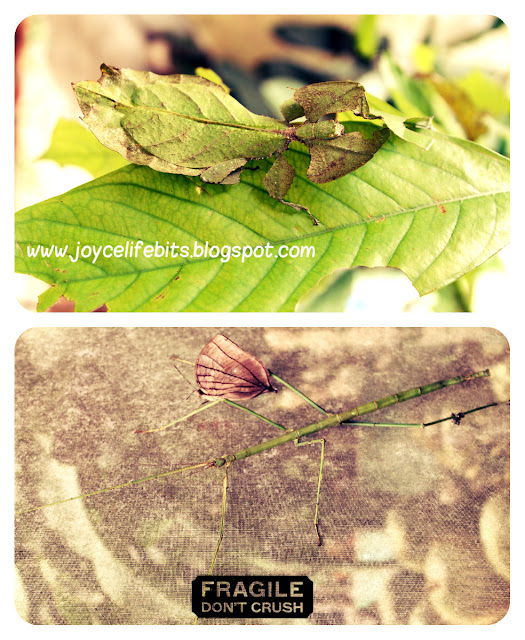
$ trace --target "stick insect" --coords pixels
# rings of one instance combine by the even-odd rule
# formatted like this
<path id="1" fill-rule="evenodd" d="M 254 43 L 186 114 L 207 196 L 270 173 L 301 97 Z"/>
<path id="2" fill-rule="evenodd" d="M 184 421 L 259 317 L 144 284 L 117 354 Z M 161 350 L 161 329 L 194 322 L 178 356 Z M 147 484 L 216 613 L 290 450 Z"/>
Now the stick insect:
<path id="1" fill-rule="evenodd" d="M 228 505 L 241 489 L 242 483 L 238 474 L 243 474 L 243 468 L 247 469 L 249 475 L 245 479 L 250 478 L 252 482 L 258 483 L 266 479 L 266 475 L 271 475 L 272 457 L 281 450 L 286 442 L 293 442 L 299 435 L 303 436 L 307 433 L 314 434 L 318 428 L 311 425 L 319 425 L 327 420 L 318 404 L 319 409 L 312 405 L 312 412 L 320 414 L 321 420 L 314 423 L 307 424 L 308 429 L 300 434 L 300 428 L 295 431 L 283 431 L 277 438 L 272 438 L 271 430 L 275 430 L 278 423 L 269 422 L 270 432 L 264 437 L 257 438 L 263 441 L 256 445 L 257 451 L 253 447 L 229 447 L 225 449 L 212 459 L 208 456 L 200 459 L 192 471 L 192 465 L 187 465 L 162 474 L 156 474 L 142 478 L 137 481 L 121 483 L 123 488 L 134 486 L 138 492 L 136 499 L 150 501 L 153 508 L 153 498 L 148 498 L 153 487 L 155 494 L 155 486 L 163 487 L 162 477 L 175 479 L 185 476 L 189 473 L 198 473 L 198 475 L 191 475 L 193 479 L 201 478 L 205 480 L 204 488 L 195 496 L 197 500 L 195 506 L 204 500 L 207 491 L 211 491 L 216 496 L 210 500 L 215 505 L 213 512 L 208 515 L 202 514 L 214 525 L 210 528 L 215 530 L 215 534 L 208 536 L 207 545 L 208 550 L 203 554 L 195 555 L 194 540 L 190 530 L 185 529 L 184 519 L 175 529 L 169 528 L 168 536 L 171 541 L 171 548 L 176 549 L 179 545 L 186 549 L 186 553 L 192 558 L 194 563 L 201 567 L 200 573 L 206 573 L 209 569 L 213 554 L 213 563 L 225 560 L 228 564 L 228 558 L 237 558 L 237 566 L 242 557 L 236 555 L 235 548 L 242 549 L 247 539 L 259 536 L 257 529 L 245 531 L 244 537 L 238 535 L 234 540 L 228 531 L 231 525 L 236 519 L 235 510 L 228 506 L 224 507 L 226 495 Z M 316 503 L 315 496 L 317 481 L 317 472 L 319 468 L 319 457 L 307 455 L 306 458 L 311 458 L 310 471 L 317 469 L 315 479 L 308 483 L 309 488 L 305 499 L 305 493 L 302 486 L 304 480 L 298 479 L 298 483 L 293 500 L 294 504 L 302 510 L 301 516 L 305 523 L 305 527 L 301 539 L 295 541 L 295 547 L 301 552 L 311 554 L 318 548 L 322 554 L 333 552 L 332 542 L 333 528 L 326 519 L 326 514 L 329 509 L 332 496 L 321 489 L 320 515 L 321 535 L 323 539 L 323 547 L 317 547 L 317 540 L 313 524 Z M 264 512 L 259 515 L 276 524 L 270 529 L 271 537 L 264 540 L 265 544 L 272 548 L 277 545 L 286 549 L 289 537 L 288 532 L 285 528 L 278 527 L 279 521 L 273 521 L 272 506 L 273 501 L 273 511 L 278 510 L 279 499 L 276 503 L 271 499 L 259 508 Z M 66 518 L 73 530 L 75 526 L 74 516 L 67 516 L 63 515 L 62 509 L 70 509 L 66 505 L 58 506 L 36 511 L 31 515 L 19 516 L 17 520 L 21 527 L 24 527 L 25 518 L 39 517 L 39 514 L 46 515 L 46 518 Z M 237 421 L 241 415 L 236 407 L 238 403 L 224 399 L 216 404 L 208 403 L 206 413 L 211 415 L 220 410 L 227 416 L 227 420 Z M 167 497 L 161 501 L 162 506 L 161 513 L 165 512 L 167 517 L 179 509 L 178 500 L 169 489 Z M 134 436 L 138 447 L 142 446 L 141 443 L 153 442 L 152 438 L 162 438 L 167 444 L 171 435 L 169 429 L 154 435 Z M 179 556 L 170 555 L 170 559 L 163 565 L 163 578 L 169 581 L 169 567 L 173 567 L 174 575 L 180 575 L 180 571 L 176 568 L 182 560 Z M 113 503 L 113 507 L 118 509 L 121 493 L 114 487 L 108 487 L 101 490 L 101 493 L 109 493 L 107 501 Z M 264 477 L 260 475 L 251 477 L 252 461 L 262 461 L 265 456 L 269 456 L 264 467 L 265 471 L 259 470 L 258 474 L 264 473 Z M 337 426 L 340 418 L 344 418 L 343 412 L 335 415 L 335 423 L 333 415 L 327 419 L 333 421 L 332 428 L 344 435 L 343 431 L 355 428 L 348 426 Z M 90 501 L 101 499 L 94 496 L 83 500 L 74 499 L 69 507 L 77 509 L 73 505 L 78 505 L 79 511 L 74 513 L 79 514 L 81 509 L 85 509 L 84 504 L 89 508 Z M 271 563 L 269 559 L 264 560 L 264 554 L 258 559 L 260 569 L 263 564 L 266 572 L 271 573 L 273 569 L 276 573 L 276 568 Z M 273 384 L 282 391 L 283 379 L 275 373 L 272 377 Z M 397 401 L 418 396 L 422 389 L 418 391 L 412 389 L 414 396 L 407 392 L 406 396 L 398 393 Z M 227 469 L 230 484 L 227 493 L 220 479 L 225 477 L 225 469 Z M 220 546 L 217 536 L 220 521 L 220 527 L 224 529 L 225 536 Z M 469 386 L 476 385 L 478 378 L 473 378 L 470 382 L 457 380 L 457 386 L 462 386 L 463 382 Z M 151 609 L 162 608 L 162 603 L 159 603 L 150 593 L 149 597 L 153 602 Z M 269 402 L 280 397 L 272 394 L 266 394 L 262 396 L 265 401 Z M 85 549 L 78 547 L 77 552 L 79 559 L 89 554 Z M 184 619 L 184 612 L 176 610 L 173 614 L 177 620 Z M 258 419 L 260 415 L 251 410 L 246 416 Z M 255 504 L 248 495 L 244 501 L 255 509 Z M 329 449 L 327 460 L 331 462 L 333 444 Z M 158 531 L 154 533 L 148 532 L 146 527 L 145 537 L 158 535 Z M 227 458 L 237 451 L 235 462 Z M 192 422 L 188 421 L 183 424 L 183 428 L 190 428 Z M 146 482 L 147 478 L 159 480 L 151 486 L 151 482 Z M 329 429 L 330 424 L 321 425 L 320 430 Z M 133 589 L 128 583 L 124 582 L 127 592 Z M 210 449 L 211 439 L 208 435 L 208 445 L 204 449 Z M 286 520 L 279 524 L 286 528 Z M 390 402 L 396 402 L 396 398 L 392 396 Z M 121 566 L 118 574 L 122 580 Z M 383 406 L 381 401 L 374 407 Z M 148 487 L 147 491 L 141 491 L 144 487 Z M 190 609 L 186 606 L 186 616 Z M 437 387 L 433 390 L 437 391 L 441 387 Z M 150 550 L 150 546 L 146 545 L 146 549 Z M 104 572 L 99 566 L 98 571 Z M 459 406 L 458 410 L 466 407 Z M 281 564 L 281 571 L 285 566 Z M 304 506 L 299 505 L 304 501 Z M 430 387 L 427 393 L 431 393 Z M 199 460 L 199 456 L 193 459 Z M 213 460 L 213 466 L 209 466 Z M 349 464 L 348 459 L 345 464 Z M 278 439 L 280 444 L 276 443 Z M 188 482 L 192 482 L 191 478 Z"/>

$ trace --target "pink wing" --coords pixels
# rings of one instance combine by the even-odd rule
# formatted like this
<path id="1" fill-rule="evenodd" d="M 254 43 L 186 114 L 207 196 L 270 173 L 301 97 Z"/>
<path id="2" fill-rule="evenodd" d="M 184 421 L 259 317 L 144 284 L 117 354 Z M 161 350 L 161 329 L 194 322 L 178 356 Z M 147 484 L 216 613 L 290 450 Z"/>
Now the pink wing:
<path id="1" fill-rule="evenodd" d="M 271 384 L 268 370 L 256 357 L 246 352 L 228 338 L 219 334 L 212 339 L 199 354 L 196 365 L 196 378 L 201 394 L 208 396 L 220 397 L 232 400 L 250 399 L 266 392 L 276 391 Z"/>

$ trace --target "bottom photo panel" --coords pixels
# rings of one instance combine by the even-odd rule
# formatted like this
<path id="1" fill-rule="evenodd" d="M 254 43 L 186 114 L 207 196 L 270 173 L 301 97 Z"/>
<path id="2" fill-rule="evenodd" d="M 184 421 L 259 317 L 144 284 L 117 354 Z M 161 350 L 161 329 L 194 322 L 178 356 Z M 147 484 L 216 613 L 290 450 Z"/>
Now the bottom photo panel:
<path id="1" fill-rule="evenodd" d="M 24 621 L 37 625 L 486 625 L 502 620 L 509 607 L 509 344 L 501 332 L 488 328 L 33 328 L 18 337 L 15 355 L 16 611 Z"/>

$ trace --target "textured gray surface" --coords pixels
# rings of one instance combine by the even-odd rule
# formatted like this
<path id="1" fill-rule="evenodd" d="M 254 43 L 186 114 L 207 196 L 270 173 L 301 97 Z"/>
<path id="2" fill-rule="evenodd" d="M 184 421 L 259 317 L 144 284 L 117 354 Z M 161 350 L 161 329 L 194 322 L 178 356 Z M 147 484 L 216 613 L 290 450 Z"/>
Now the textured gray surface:
<path id="1" fill-rule="evenodd" d="M 289 444 L 232 465 L 224 539 L 214 574 L 306 574 L 314 581 L 315 611 L 306 624 L 490 623 L 504 615 L 507 606 L 508 524 L 508 406 L 501 406 L 470 415 L 458 427 L 449 422 L 421 430 L 338 427 L 323 432 L 327 442 L 320 512 L 323 546 L 317 548 L 313 524 L 319 455 L 319 446 L 297 448 Z M 219 331 L 262 360 L 265 365 L 331 411 L 340 411 L 415 386 L 489 367 L 493 376 L 418 398 L 371 415 L 370 420 L 420 422 L 508 398 L 508 344 L 502 335 L 491 329 L 329 329 L 234 328 L 36 329 L 23 333 L 16 346 L 17 511 L 233 452 L 279 434 L 273 427 L 228 406 L 215 407 L 165 432 L 136 436 L 133 430 L 166 424 L 199 406 L 200 400 L 169 362 L 171 353 L 193 362 L 203 346 Z M 35 624 L 191 624 L 191 578 L 208 571 L 218 534 L 223 471 L 207 468 L 188 475 L 158 480 L 17 517 L 18 612 Z M 247 406 L 290 428 L 318 421 L 319 414 L 287 390 L 249 400 Z M 192 380 L 193 368 L 179 365 Z"/>

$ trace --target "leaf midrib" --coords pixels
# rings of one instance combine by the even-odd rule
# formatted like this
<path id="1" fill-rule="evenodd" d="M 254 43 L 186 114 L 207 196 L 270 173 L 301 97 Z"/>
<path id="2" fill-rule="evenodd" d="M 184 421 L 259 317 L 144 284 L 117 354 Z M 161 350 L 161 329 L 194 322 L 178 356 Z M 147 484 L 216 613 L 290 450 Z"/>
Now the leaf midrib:
<path id="1" fill-rule="evenodd" d="M 132 271 L 124 273 L 110 273 L 104 270 L 104 275 L 85 277 L 77 279 L 68 279 L 67 282 L 56 282 L 56 284 L 66 285 L 70 283 L 74 283 L 95 281 L 99 279 L 111 278 L 128 277 L 134 274 L 145 274 L 158 271 L 158 272 L 176 267 L 182 268 L 190 265 L 219 260 L 220 258 L 205 257 L 178 263 L 175 260 L 168 265 L 156 266 L 149 269 L 145 268 L 136 268 Z M 262 239 L 272 243 L 276 247 L 283 246 L 328 233 L 332 235 L 343 230 L 361 225 L 368 225 L 378 221 L 400 215 L 405 215 L 412 214 L 420 210 L 427 208 L 433 205 L 427 205 L 419 207 L 381 216 L 368 222 L 362 221 L 349 225 L 343 225 L 324 231 L 305 236 L 300 236 L 295 238 L 277 241 L 273 241 L 261 236 Z M 473 194 L 473 195 L 460 198 L 453 200 L 443 201 L 441 202 L 447 204 L 474 198 L 486 197 L 486 194 Z M 98 265 L 94 265 L 91 261 L 79 259 L 77 263 L 81 263 L 90 266 L 97 266 L 101 269 L 104 269 Z M 66 226 L 76 226 L 69 223 L 65 223 L 40 219 L 44 222 L 50 222 Z M 492 195 L 496 195 L 502 193 L 507 193 L 507 190 L 493 192 Z M 279 258 L 279 256 L 273 256 L 274 264 Z M 89 228 L 90 230 L 100 232 L 100 229 Z M 108 235 L 118 235 L 108 231 Z M 29 242 L 20 244 L 23 246 L 30 244 Z M 136 240 L 141 240 L 141 238 L 133 238 Z M 21 258 L 26 260 L 26 255 Z M 127 239 L 134 239 L 126 236 Z M 174 226 L 175 229 L 181 229 Z M 151 215 L 147 213 L 144 215 Z"/>
<path id="2" fill-rule="evenodd" d="M 253 233 L 257 234 L 262 241 L 270 242 L 276 246 L 281 246 L 329 234 L 356 227 L 390 219 L 402 215 L 413 214 L 433 206 L 440 206 L 436 203 L 428 203 L 420 206 L 384 214 L 369 220 L 361 220 L 354 223 L 350 223 L 328 228 L 307 234 L 279 240 L 274 240 L 249 229 Z M 469 200 L 508 193 L 508 189 L 473 194 L 439 201 L 441 205 L 453 204 Z M 174 229 L 191 235 L 197 241 L 201 240 L 190 232 L 168 220 L 156 217 L 148 211 L 134 210 L 146 216 L 170 225 Z M 32 219 L 22 222 L 18 222 L 19 226 L 36 222 L 48 223 L 66 227 L 77 227 L 78 225 L 71 223 L 44 218 Z M 95 227 L 82 226 L 82 229 L 135 241 L 144 239 L 138 237 L 121 235 L 111 231 Z M 126 186 L 132 186 L 140 188 L 147 188 L 135 183 L 117 183 Z M 191 263 L 206 262 L 217 258 L 207 258 L 190 261 Z M 225 214 L 205 205 L 200 205 L 205 208 L 225 217 Z M 170 196 L 184 202 L 190 202 L 198 206 L 199 204 L 176 196 Z M 161 191 L 155 190 L 148 187 L 149 190 L 162 195 L 168 195 Z M 143 270 L 143 272 L 153 271 L 157 269 Z M 20 245 L 22 246 L 32 244 L 27 242 Z M 100 188 L 101 186 L 92 188 Z"/>

